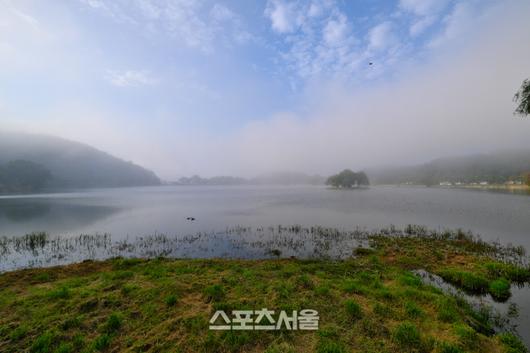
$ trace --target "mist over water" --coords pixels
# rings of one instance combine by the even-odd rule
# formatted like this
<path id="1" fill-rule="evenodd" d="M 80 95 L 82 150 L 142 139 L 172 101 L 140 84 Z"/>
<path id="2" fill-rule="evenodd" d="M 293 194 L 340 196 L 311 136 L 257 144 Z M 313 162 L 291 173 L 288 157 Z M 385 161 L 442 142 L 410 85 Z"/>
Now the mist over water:
<path id="1" fill-rule="evenodd" d="M 1 197 L 0 202 L 0 236 L 19 236 L 34 231 L 42 231 L 67 237 L 83 234 L 108 233 L 116 240 L 156 234 L 179 235 L 221 231 L 233 226 L 254 227 L 263 227 L 298 224 L 306 227 L 317 226 L 332 227 L 347 230 L 359 229 L 374 230 L 393 225 L 402 228 L 409 224 L 420 224 L 432 229 L 457 229 L 470 230 L 488 240 L 530 247 L 528 210 L 530 206 L 530 200 L 526 195 L 417 187 L 390 187 L 377 186 L 362 190 L 335 190 L 322 186 L 173 186 L 103 189 L 97 189 L 69 194 L 29 195 L 22 197 Z M 194 221 L 186 220 L 194 216 Z"/>

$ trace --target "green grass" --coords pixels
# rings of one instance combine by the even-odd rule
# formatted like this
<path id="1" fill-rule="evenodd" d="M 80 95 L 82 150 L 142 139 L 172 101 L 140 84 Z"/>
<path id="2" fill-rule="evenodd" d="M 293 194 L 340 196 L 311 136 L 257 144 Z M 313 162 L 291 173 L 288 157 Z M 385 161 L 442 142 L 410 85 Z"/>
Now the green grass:
<path id="1" fill-rule="evenodd" d="M 352 320 L 356 320 L 361 318 L 363 315 L 362 309 L 361 307 L 355 300 L 351 299 L 347 299 L 345 302 L 345 308 L 348 315 Z"/>
<path id="2" fill-rule="evenodd" d="M 174 295 L 171 295 L 167 296 L 165 301 L 167 306 L 170 307 L 172 307 L 176 305 L 177 301 L 177 297 Z"/>
<path id="3" fill-rule="evenodd" d="M 502 333 L 499 338 L 502 343 L 507 347 L 506 352 L 509 353 L 523 353 L 528 352 L 528 351 L 521 341 L 520 342 L 519 338 L 514 335 L 510 333 Z"/>
<path id="4" fill-rule="evenodd" d="M 468 305 L 427 285 L 409 271 L 416 264 L 434 273 L 442 274 L 452 282 L 464 288 L 489 292 L 502 298 L 512 281 L 524 278 L 526 269 L 500 262 L 485 254 L 490 248 L 484 245 L 474 245 L 465 240 L 428 240 L 417 237 L 373 238 L 372 248 L 356 252 L 356 257 L 341 261 L 281 259 L 248 261 L 238 260 L 220 260 L 116 259 L 100 262 L 90 262 L 48 269 L 32 269 L 0 274 L 0 351 L 8 353 L 21 352 L 45 353 L 92 352 L 266 352 L 270 353 L 315 352 L 413 352 L 456 353 L 471 351 L 490 352 L 521 352 L 522 347 L 518 338 L 510 334 L 495 335 L 491 333 L 489 314 L 474 312 Z M 258 310 L 262 308 L 279 311 L 314 309 L 320 313 L 319 331 L 208 331 L 209 320 L 216 310 Z"/>
<path id="5" fill-rule="evenodd" d="M 487 291 L 489 284 L 488 280 L 482 275 L 471 272 L 452 269 L 447 269 L 440 272 L 440 276 L 445 280 L 456 285 L 465 290 L 471 293 L 483 293 Z"/>
<path id="6" fill-rule="evenodd" d="M 393 338 L 398 344 L 400 346 L 407 349 L 419 349 L 421 346 L 421 338 L 420 333 L 416 326 L 412 323 L 408 322 L 403 322 L 397 326 L 393 334 Z"/>
<path id="7" fill-rule="evenodd" d="M 511 294 L 510 291 L 510 282 L 503 278 L 499 278 L 490 282 L 489 287 L 489 292 L 493 297 L 494 298 L 498 300 L 505 300 L 509 298 Z"/>

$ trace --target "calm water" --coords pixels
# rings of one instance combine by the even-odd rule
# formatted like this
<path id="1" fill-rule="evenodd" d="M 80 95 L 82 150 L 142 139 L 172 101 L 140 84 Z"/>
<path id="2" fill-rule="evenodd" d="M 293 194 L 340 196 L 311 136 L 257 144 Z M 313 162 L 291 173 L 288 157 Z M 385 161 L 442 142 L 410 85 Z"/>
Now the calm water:
<path id="1" fill-rule="evenodd" d="M 64 194 L 32 195 L 21 197 L 0 197 L 0 236 L 17 236 L 33 231 L 45 231 L 53 235 L 74 236 L 84 233 L 111 233 L 114 240 L 157 233 L 173 235 L 217 231 L 236 225 L 258 227 L 297 224 L 305 226 L 321 225 L 346 229 L 360 228 L 372 230 L 391 225 L 402 227 L 410 223 L 425 225 L 433 229 L 462 228 L 480 234 L 483 239 L 514 243 L 530 249 L 530 196 L 524 195 L 495 193 L 470 190 L 402 187 L 372 187 L 366 190 L 341 191 L 312 186 L 289 187 L 273 186 L 162 186 L 140 188 L 102 189 Z M 185 220 L 190 216 L 197 218 L 192 222 Z"/>

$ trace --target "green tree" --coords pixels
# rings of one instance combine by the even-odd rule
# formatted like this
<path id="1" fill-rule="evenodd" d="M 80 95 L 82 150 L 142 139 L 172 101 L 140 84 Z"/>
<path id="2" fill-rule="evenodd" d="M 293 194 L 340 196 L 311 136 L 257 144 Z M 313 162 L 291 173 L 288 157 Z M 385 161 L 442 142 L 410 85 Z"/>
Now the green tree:
<path id="1" fill-rule="evenodd" d="M 326 185 L 330 185 L 337 188 L 351 188 L 364 185 L 369 185 L 369 180 L 365 173 L 363 172 L 356 173 L 348 169 L 346 169 L 338 174 L 330 176 L 326 181 Z"/>
<path id="2" fill-rule="evenodd" d="M 530 79 L 523 80 L 523 82 L 518 92 L 514 95 L 514 100 L 518 105 L 514 113 L 522 116 L 526 116 L 530 114 Z"/>
<path id="3" fill-rule="evenodd" d="M 365 172 L 362 171 L 357 174 L 358 178 L 358 184 L 361 185 L 370 185 L 369 180 Z"/>

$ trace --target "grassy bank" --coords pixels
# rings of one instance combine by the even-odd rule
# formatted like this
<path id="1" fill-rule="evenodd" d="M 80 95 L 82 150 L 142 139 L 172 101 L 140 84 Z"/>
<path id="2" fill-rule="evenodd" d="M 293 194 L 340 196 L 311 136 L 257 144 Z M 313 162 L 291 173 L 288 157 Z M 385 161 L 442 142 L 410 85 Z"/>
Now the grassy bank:
<path id="1" fill-rule="evenodd" d="M 494 334 L 489 313 L 474 311 L 464 302 L 423 284 L 420 279 L 410 273 L 411 269 L 424 268 L 470 291 L 488 292 L 501 298 L 509 294 L 509 282 L 529 280 L 529 269 L 500 260 L 520 255 L 521 249 L 502 249 L 464 237 L 417 237 L 411 234 L 404 237 L 373 236 L 370 241 L 374 249 L 358 249 L 356 258 L 341 261 L 281 259 L 277 260 L 171 260 L 167 259 L 141 260 L 114 259 L 102 262 L 89 262 L 61 267 L 15 271 L 0 275 L 0 352 L 7 352 L 209 352 L 424 352 L 523 352 L 524 348 L 513 334 Z M 262 309 L 278 310 L 317 309 L 320 315 L 319 331 L 208 331 L 208 321 L 215 310 Z"/>

